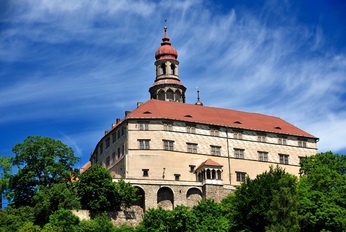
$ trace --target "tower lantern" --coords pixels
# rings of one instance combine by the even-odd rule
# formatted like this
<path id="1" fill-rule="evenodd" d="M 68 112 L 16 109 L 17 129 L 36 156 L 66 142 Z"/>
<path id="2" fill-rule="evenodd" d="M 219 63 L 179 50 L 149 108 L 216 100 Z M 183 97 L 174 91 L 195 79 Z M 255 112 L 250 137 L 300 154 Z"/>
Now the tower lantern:
<path id="1" fill-rule="evenodd" d="M 186 87 L 181 83 L 178 75 L 178 71 L 179 61 L 177 60 L 178 54 L 176 50 L 171 44 L 169 37 L 167 35 L 167 26 L 164 26 L 164 37 L 163 35 L 161 46 L 156 50 L 155 55 L 156 60 L 154 64 L 156 68 L 156 76 L 155 80 L 153 84 L 149 89 L 151 99 L 156 99 L 166 101 L 170 101 L 181 102 L 185 103 L 185 95 Z"/>

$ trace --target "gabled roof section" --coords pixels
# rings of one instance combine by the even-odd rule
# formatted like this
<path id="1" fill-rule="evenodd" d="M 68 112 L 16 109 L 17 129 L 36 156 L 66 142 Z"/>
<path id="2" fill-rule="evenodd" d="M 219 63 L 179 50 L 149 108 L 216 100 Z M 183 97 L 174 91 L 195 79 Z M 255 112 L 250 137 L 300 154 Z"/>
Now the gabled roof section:
<path id="1" fill-rule="evenodd" d="M 214 167 L 222 167 L 224 166 L 211 159 L 208 159 L 202 163 L 197 169 L 198 169 L 205 166 Z"/>
<path id="2" fill-rule="evenodd" d="M 126 119 L 157 119 L 174 120 L 197 123 L 221 126 L 237 129 L 251 130 L 284 134 L 317 139 L 318 138 L 300 129 L 278 117 L 256 113 L 252 113 L 220 108 L 196 105 L 177 102 L 170 102 L 151 99 L 137 108 L 127 115 Z M 151 112 L 151 114 L 144 114 L 144 112 Z M 192 116 L 187 118 L 186 115 Z"/>

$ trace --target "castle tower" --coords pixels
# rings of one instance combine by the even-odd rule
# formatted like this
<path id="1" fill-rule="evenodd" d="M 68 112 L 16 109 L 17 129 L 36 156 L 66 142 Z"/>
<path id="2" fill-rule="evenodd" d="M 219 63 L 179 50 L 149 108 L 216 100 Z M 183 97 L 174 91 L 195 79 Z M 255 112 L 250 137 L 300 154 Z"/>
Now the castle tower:
<path id="1" fill-rule="evenodd" d="M 167 35 L 167 28 L 168 27 L 164 26 L 164 36 L 162 40 L 161 46 L 156 50 L 155 56 L 156 62 L 154 63 L 156 68 L 156 76 L 154 84 L 149 88 L 150 96 L 151 99 L 156 99 L 166 101 L 170 101 L 181 102 L 185 103 L 185 95 L 186 87 L 181 83 L 179 79 L 178 72 L 179 61 L 177 60 L 178 54 L 175 48 L 171 45 L 169 37 Z"/>

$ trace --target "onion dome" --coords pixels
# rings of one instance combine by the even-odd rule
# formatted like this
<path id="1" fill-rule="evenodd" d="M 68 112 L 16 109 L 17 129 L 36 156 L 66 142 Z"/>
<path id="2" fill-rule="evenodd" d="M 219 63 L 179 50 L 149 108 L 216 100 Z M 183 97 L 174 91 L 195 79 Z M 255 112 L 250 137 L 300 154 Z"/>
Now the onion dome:
<path id="1" fill-rule="evenodd" d="M 178 55 L 178 54 L 175 48 L 171 45 L 169 37 L 167 35 L 166 30 L 167 32 L 167 28 L 165 25 L 164 30 L 164 37 L 162 38 L 162 42 L 160 47 L 156 50 L 155 55 L 156 60 L 173 59 L 177 59 Z"/>

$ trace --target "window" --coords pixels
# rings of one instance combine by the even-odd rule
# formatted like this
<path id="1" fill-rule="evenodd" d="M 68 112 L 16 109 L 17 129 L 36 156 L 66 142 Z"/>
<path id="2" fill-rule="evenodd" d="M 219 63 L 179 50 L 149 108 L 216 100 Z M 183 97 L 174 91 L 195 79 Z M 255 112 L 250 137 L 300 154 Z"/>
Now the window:
<path id="1" fill-rule="evenodd" d="M 211 155 L 213 155 L 220 156 L 221 154 L 221 147 L 219 146 L 215 146 L 211 145 L 210 148 L 211 146 Z"/>
<path id="2" fill-rule="evenodd" d="M 139 130 L 148 130 L 148 127 L 149 123 L 147 122 L 139 122 L 138 125 Z"/>
<path id="3" fill-rule="evenodd" d="M 307 147 L 307 141 L 303 139 L 299 139 L 298 142 L 298 146 L 301 147 Z"/>
<path id="4" fill-rule="evenodd" d="M 174 74 L 175 70 L 175 65 L 173 64 L 171 64 L 171 67 L 170 74 Z"/>
<path id="5" fill-rule="evenodd" d="M 172 123 L 168 122 L 164 122 L 163 124 L 164 126 L 164 130 L 167 131 L 172 131 Z"/>
<path id="6" fill-rule="evenodd" d="M 257 138 L 258 136 L 258 141 L 261 142 L 266 142 L 266 135 L 264 134 L 258 134 Z"/>
<path id="7" fill-rule="evenodd" d="M 148 177 L 149 175 L 149 169 L 142 169 L 143 173 L 143 177 Z"/>
<path id="8" fill-rule="evenodd" d="M 120 135 L 120 130 L 118 130 L 117 133 L 117 138 L 120 138 L 121 134 Z"/>
<path id="9" fill-rule="evenodd" d="M 106 167 L 109 167 L 110 165 L 110 159 L 109 155 L 106 159 Z"/>
<path id="10" fill-rule="evenodd" d="M 244 159 L 244 149 L 234 148 L 234 157 L 240 159 Z"/>
<path id="11" fill-rule="evenodd" d="M 287 144 L 287 138 L 285 137 L 278 137 L 278 144 L 285 145 Z"/>
<path id="12" fill-rule="evenodd" d="M 175 181 L 179 181 L 180 177 L 180 174 L 174 174 L 175 178 Z"/>
<path id="13" fill-rule="evenodd" d="M 217 128 L 211 128 L 210 130 L 210 134 L 213 136 L 219 136 L 219 129 Z"/>
<path id="14" fill-rule="evenodd" d="M 106 140 L 106 150 L 110 145 L 110 138 L 109 136 Z"/>
<path id="15" fill-rule="evenodd" d="M 121 155 L 121 151 L 120 146 L 117 150 L 118 155 L 118 159 L 119 159 Z"/>
<path id="16" fill-rule="evenodd" d="M 189 165 L 190 169 L 190 171 L 191 173 L 195 171 L 195 167 L 197 166 L 193 165 Z"/>
<path id="17" fill-rule="evenodd" d="M 283 154 L 279 154 L 280 159 L 280 163 L 283 164 L 288 164 L 289 162 L 288 163 L 289 155 Z"/>
<path id="18" fill-rule="evenodd" d="M 241 182 L 245 182 L 246 177 L 246 173 L 244 172 L 236 172 L 236 181 Z"/>
<path id="19" fill-rule="evenodd" d="M 112 135 L 112 142 L 113 144 L 116 140 L 116 133 L 115 131 Z"/>
<path id="20" fill-rule="evenodd" d="M 149 150 L 150 148 L 150 140 L 138 140 L 139 145 L 139 149 L 144 150 Z"/>
<path id="21" fill-rule="evenodd" d="M 268 161 L 268 152 L 258 151 L 259 162 L 260 161 Z"/>
<path id="22" fill-rule="evenodd" d="M 186 128 L 187 128 L 187 132 L 190 133 L 196 133 L 196 129 L 195 125 L 187 125 Z"/>
<path id="23" fill-rule="evenodd" d="M 121 129 L 121 135 L 124 135 L 125 133 L 125 129 L 124 125 Z"/>
<path id="24" fill-rule="evenodd" d="M 191 143 L 187 143 L 187 152 L 192 153 L 197 153 L 197 144 Z"/>
<path id="25" fill-rule="evenodd" d="M 164 146 L 164 150 L 169 150 L 173 151 L 174 147 L 173 148 L 174 142 L 174 141 L 167 140 L 163 140 Z"/>
<path id="26" fill-rule="evenodd" d="M 242 139 L 243 135 L 243 132 L 239 131 L 234 131 L 234 139 Z"/>
<path id="27" fill-rule="evenodd" d="M 115 152 L 114 151 L 112 154 L 112 159 L 114 163 L 116 156 Z"/>

